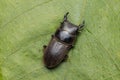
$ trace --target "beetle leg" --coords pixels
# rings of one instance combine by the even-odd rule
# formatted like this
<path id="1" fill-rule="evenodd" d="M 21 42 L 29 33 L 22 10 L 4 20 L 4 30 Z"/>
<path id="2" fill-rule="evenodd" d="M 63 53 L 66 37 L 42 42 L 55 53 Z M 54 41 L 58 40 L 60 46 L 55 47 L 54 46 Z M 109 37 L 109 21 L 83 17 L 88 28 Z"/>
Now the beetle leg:
<path id="1" fill-rule="evenodd" d="M 55 35 L 51 35 L 52 39 L 54 36 Z"/>
<path id="2" fill-rule="evenodd" d="M 85 21 L 83 21 L 83 23 L 79 25 L 79 30 L 82 30 L 85 24 Z"/>
<path id="3" fill-rule="evenodd" d="M 65 55 L 64 59 L 62 60 L 65 61 L 68 59 L 68 55 Z"/>
<path id="4" fill-rule="evenodd" d="M 67 21 L 67 17 L 69 13 L 68 11 L 64 16 L 64 21 Z"/>
<path id="5" fill-rule="evenodd" d="M 69 48 L 69 50 L 73 48 L 75 46 L 71 44 Z"/>
<path id="6" fill-rule="evenodd" d="M 43 45 L 44 50 L 47 46 L 45 45 Z"/>
<path id="7" fill-rule="evenodd" d="M 63 23 L 64 22 L 60 22 L 61 26 Z"/>
<path id="8" fill-rule="evenodd" d="M 70 49 L 71 49 L 75 46 L 73 44 Z"/>
<path id="9" fill-rule="evenodd" d="M 43 52 L 44 52 L 47 46 L 45 45 L 43 45 Z"/>
<path id="10" fill-rule="evenodd" d="M 43 45 L 43 52 L 44 52 L 47 46 L 45 45 Z"/>

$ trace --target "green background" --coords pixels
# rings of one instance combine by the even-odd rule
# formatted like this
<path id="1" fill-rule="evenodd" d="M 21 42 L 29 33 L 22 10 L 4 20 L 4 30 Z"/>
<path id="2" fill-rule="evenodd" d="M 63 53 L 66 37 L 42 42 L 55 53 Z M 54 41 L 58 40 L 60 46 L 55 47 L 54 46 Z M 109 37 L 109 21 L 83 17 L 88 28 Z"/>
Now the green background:
<path id="1" fill-rule="evenodd" d="M 120 0 L 0 0 L 0 80 L 120 80 Z M 78 38 L 74 49 L 69 52 L 69 57 L 67 61 L 62 63 L 58 68 L 51 70 L 46 69 L 42 61 L 43 52 L 42 51 L 44 44 L 48 44 L 49 40 L 50 40 L 51 36 L 59 26 L 63 18 L 63 16 L 66 12 L 70 12 L 69 16 L 69 20 L 77 25 L 79 25 L 84 19 L 86 22 L 85 27 L 81 34 Z"/>

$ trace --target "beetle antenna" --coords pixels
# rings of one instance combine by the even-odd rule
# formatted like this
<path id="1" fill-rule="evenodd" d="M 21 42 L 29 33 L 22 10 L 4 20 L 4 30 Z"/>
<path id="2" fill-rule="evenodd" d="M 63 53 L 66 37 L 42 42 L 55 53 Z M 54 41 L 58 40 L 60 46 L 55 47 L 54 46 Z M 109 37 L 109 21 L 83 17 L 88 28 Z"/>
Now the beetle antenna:
<path id="1" fill-rule="evenodd" d="M 64 21 L 67 21 L 67 17 L 69 13 L 68 11 L 64 16 Z"/>
<path id="2" fill-rule="evenodd" d="M 83 29 L 83 28 L 85 24 L 85 20 L 83 20 L 82 24 L 79 25 L 79 30 Z"/>

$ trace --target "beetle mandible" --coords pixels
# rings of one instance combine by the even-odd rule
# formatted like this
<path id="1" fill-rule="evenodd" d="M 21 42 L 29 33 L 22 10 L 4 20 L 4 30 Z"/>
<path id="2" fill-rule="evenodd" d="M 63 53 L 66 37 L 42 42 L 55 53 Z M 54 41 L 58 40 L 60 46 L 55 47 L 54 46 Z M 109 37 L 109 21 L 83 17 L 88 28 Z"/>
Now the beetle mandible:
<path id="1" fill-rule="evenodd" d="M 43 51 L 44 52 L 43 59 L 45 66 L 50 69 L 51 68 L 55 68 L 57 66 L 63 61 L 67 59 L 69 50 L 72 48 L 75 43 L 77 36 L 79 31 L 83 28 L 85 21 L 83 21 L 83 23 L 78 26 L 74 24 L 69 21 L 68 21 L 67 17 L 69 13 L 68 11 L 64 16 L 63 23 L 62 21 L 60 26 L 56 31 L 54 35 L 52 35 L 52 37 L 47 47 L 45 44 L 43 47 L 44 48 Z"/>

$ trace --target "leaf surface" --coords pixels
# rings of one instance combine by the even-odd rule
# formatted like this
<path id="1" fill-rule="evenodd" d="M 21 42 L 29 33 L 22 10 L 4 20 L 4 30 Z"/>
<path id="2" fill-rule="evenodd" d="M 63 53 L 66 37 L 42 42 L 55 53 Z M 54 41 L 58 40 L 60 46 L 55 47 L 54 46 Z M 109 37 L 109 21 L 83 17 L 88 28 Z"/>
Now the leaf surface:
<path id="1" fill-rule="evenodd" d="M 120 21 L 120 0 L 28 0 L 0 0 L 0 64 L 0 80 L 119 80 L 120 78 Z M 42 52 L 44 44 L 48 44 L 51 38 L 51 36 L 59 26 L 61 21 L 62 21 L 63 17 L 66 12 L 70 13 L 68 17 L 70 21 L 78 25 L 85 19 L 85 27 L 80 36 L 79 34 L 74 50 L 73 48 L 69 53 L 69 57 L 67 61 L 62 63 L 58 68 L 51 70 L 46 69 L 42 61 L 43 52 Z"/>

